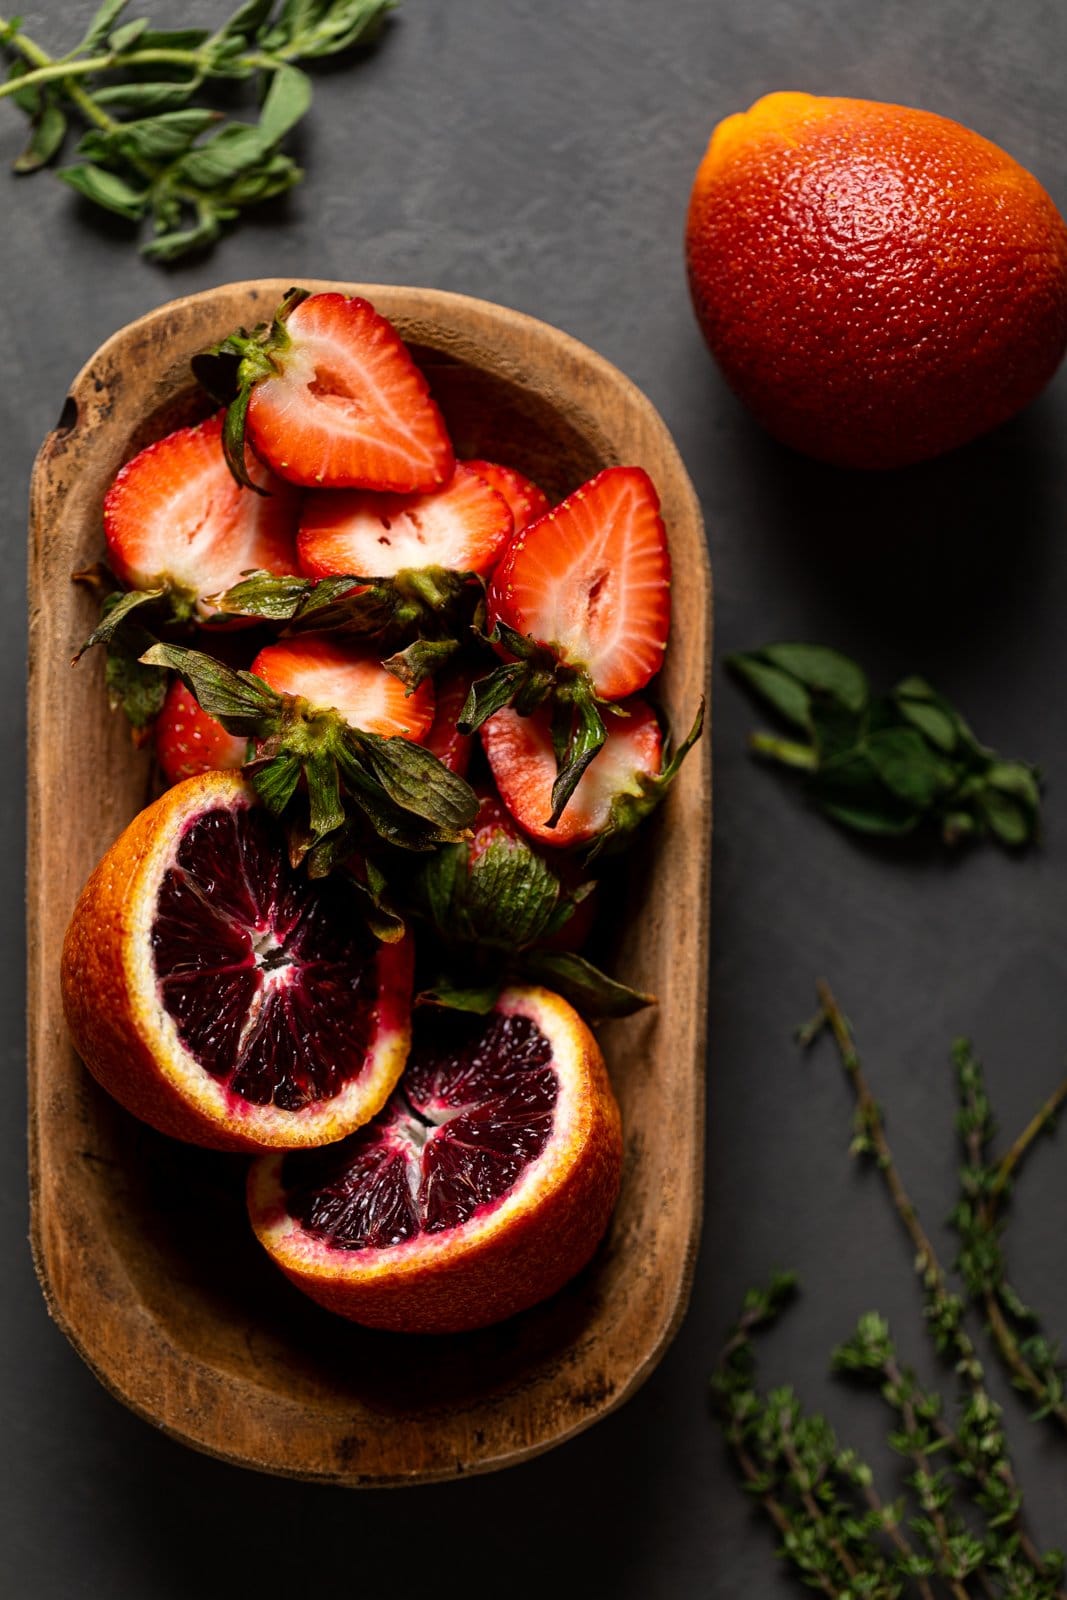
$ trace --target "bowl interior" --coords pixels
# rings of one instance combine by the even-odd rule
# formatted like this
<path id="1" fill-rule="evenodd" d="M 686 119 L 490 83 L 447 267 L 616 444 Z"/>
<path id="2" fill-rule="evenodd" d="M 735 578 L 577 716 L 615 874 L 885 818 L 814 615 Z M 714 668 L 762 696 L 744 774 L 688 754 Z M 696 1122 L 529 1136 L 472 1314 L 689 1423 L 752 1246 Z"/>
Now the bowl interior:
<path id="1" fill-rule="evenodd" d="M 204 296 L 176 304 L 195 312 L 131 328 L 126 345 L 105 348 L 75 386 L 76 413 L 44 449 L 35 482 L 35 585 L 54 602 L 37 619 L 34 692 L 62 708 L 51 736 L 64 748 L 78 740 L 113 777 L 70 830 L 65 775 L 42 744 L 36 753 L 31 815 L 38 853 L 31 883 L 31 916 L 39 919 L 33 964 L 40 1017 L 33 1031 L 35 1240 L 39 1269 L 55 1315 L 102 1378 L 128 1403 L 197 1446 L 269 1469 L 353 1483 L 403 1481 L 481 1470 L 556 1443 L 616 1403 L 656 1361 L 683 1309 L 697 1234 L 706 931 L 707 749 L 696 754 L 638 848 L 613 869 L 598 956 L 626 981 L 660 994 L 659 1007 L 602 1029 L 602 1042 L 622 1109 L 626 1149 L 622 1195 L 609 1235 L 591 1266 L 552 1300 L 502 1325 L 469 1335 L 417 1339 L 365 1330 L 321 1311 L 287 1283 L 254 1241 L 243 1206 L 245 1160 L 179 1145 L 138 1124 L 99 1090 L 69 1049 L 58 1010 L 55 975 L 61 932 L 80 881 L 150 791 L 150 764 L 106 710 L 100 661 L 85 661 L 71 680 L 65 663 L 94 622 L 91 597 L 69 586 L 69 572 L 101 558 L 100 499 L 118 467 L 149 442 L 211 410 L 188 378 L 188 356 L 237 322 L 230 301 L 204 312 Z M 604 466 L 630 459 L 648 467 L 662 496 L 676 570 L 675 627 L 658 693 L 676 730 L 688 725 L 707 680 L 709 603 L 703 534 L 689 482 L 658 417 L 623 377 L 553 329 L 461 297 L 390 289 L 371 296 L 396 322 L 429 380 L 461 456 L 497 459 L 529 475 L 557 500 Z M 154 350 L 161 375 L 138 391 L 135 372 Z M 61 863 L 44 847 L 61 827 L 70 847 Z"/>

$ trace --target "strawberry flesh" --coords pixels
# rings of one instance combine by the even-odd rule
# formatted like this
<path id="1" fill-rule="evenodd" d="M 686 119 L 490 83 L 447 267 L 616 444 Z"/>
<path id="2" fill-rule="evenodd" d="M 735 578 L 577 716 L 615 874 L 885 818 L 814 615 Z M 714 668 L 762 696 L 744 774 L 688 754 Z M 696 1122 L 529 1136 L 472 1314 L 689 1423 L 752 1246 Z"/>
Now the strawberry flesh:
<path id="1" fill-rule="evenodd" d="M 481 738 L 498 791 L 512 817 L 526 833 L 544 845 L 564 847 L 588 843 L 609 825 L 613 800 L 620 795 L 640 795 L 638 775 L 653 777 L 661 772 L 663 752 L 662 732 L 654 713 L 646 703 L 636 698 L 619 708 L 629 714 L 624 718 L 607 714 L 607 739 L 596 757 L 583 774 L 554 829 L 546 825 L 552 810 L 552 788 L 558 771 L 551 735 L 551 714 L 543 708 L 526 719 L 509 707 L 498 712 L 483 725 Z"/>
<path id="2" fill-rule="evenodd" d="M 306 504 L 298 536 L 298 557 L 303 574 L 315 578 L 349 574 L 364 577 L 391 577 L 402 571 L 438 567 L 459 572 L 489 574 L 513 531 L 513 519 L 507 501 L 477 473 L 459 464 L 448 485 L 429 494 L 387 495 L 368 492 L 341 492 L 311 496 Z"/>
<path id="3" fill-rule="evenodd" d="M 427 679 L 409 695 L 398 679 L 386 671 L 373 653 L 341 645 L 325 637 L 312 636 L 267 646 L 257 656 L 250 669 L 277 692 L 303 697 L 316 709 L 337 711 L 353 728 L 385 737 L 402 737 L 421 744 L 432 724 L 434 715 L 433 681 Z"/>
<path id="4" fill-rule="evenodd" d="M 237 769 L 243 766 L 247 756 L 248 740 L 230 733 L 201 708 L 194 697 L 181 681 L 175 678 L 170 685 L 161 711 L 154 728 L 154 742 L 156 758 L 165 779 L 169 785 L 209 771 Z"/>
<path id="5" fill-rule="evenodd" d="M 164 587 L 196 601 L 196 614 L 205 619 L 214 614 L 203 598 L 233 585 L 247 569 L 262 569 L 281 576 L 296 571 L 294 538 L 300 499 L 295 491 L 253 462 L 252 477 L 267 495 L 241 488 L 233 479 L 222 452 L 222 416 L 217 416 L 196 426 L 177 430 L 142 451 L 122 468 L 104 498 L 104 522 L 109 566 L 124 585 L 135 590 Z"/>
<path id="6" fill-rule="evenodd" d="M 551 511 L 514 536 L 493 575 L 488 596 L 488 617 L 491 628 L 500 622 L 552 650 L 565 665 L 586 672 L 598 697 L 618 701 L 644 687 L 662 665 L 670 623 L 670 562 L 658 498 L 647 473 L 636 467 L 615 467 L 604 470 Z"/>
<path id="7" fill-rule="evenodd" d="M 434 721 L 424 741 L 425 745 L 447 768 L 461 777 L 465 777 L 469 766 L 473 744 L 472 736 L 460 734 L 456 725 L 470 689 L 471 673 L 453 669 L 439 674 L 434 682 L 435 700 Z"/>
<path id="8" fill-rule="evenodd" d="M 515 533 L 519 532 L 550 510 L 550 503 L 547 496 L 537 485 L 514 469 L 486 460 L 476 459 L 463 463 L 481 477 L 507 501 L 513 517 Z"/>
<path id="9" fill-rule="evenodd" d="M 428 491 L 448 481 L 455 461 L 444 422 L 422 376 L 392 325 L 365 300 L 331 293 L 311 296 L 293 309 L 286 323 L 287 343 L 272 353 L 273 374 L 254 384 L 248 406 L 247 437 L 254 450 L 280 477 L 309 487 L 359 487 L 398 492 Z"/>

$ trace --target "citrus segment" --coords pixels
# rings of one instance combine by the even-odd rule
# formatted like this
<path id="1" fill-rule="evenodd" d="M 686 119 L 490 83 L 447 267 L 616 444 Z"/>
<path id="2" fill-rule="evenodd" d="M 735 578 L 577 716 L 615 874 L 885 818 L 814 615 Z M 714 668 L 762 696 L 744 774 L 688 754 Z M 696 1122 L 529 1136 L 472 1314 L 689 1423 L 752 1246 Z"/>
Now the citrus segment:
<path id="1" fill-rule="evenodd" d="M 331 1310 L 372 1326 L 415 1332 L 457 1331 L 498 1321 L 552 1294 L 587 1262 L 607 1226 L 618 1190 L 621 1150 L 619 1115 L 598 1046 L 578 1014 L 559 997 L 537 987 L 507 989 L 488 1018 L 421 1012 L 409 1066 L 385 1109 L 369 1124 L 333 1149 L 260 1159 L 249 1174 L 249 1202 L 253 1225 L 266 1249 L 297 1286 Z"/>

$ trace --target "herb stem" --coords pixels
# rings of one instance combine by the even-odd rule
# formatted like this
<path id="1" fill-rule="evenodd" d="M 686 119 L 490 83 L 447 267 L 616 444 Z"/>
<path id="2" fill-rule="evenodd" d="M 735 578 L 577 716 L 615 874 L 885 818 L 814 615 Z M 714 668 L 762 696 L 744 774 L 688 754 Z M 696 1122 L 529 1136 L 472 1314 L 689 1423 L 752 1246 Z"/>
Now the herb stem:
<path id="1" fill-rule="evenodd" d="M 15 31 L 5 37 L 4 44 L 18 52 L 35 70 L 0 85 L 0 98 L 56 80 L 70 86 L 70 97 L 79 105 L 72 80 L 100 73 L 156 65 L 186 66 L 196 75 L 208 75 L 212 58 L 206 49 L 150 48 L 120 52 L 113 51 L 73 61 L 56 60 L 25 34 Z M 259 51 L 245 53 L 231 58 L 228 66 L 239 70 L 276 72 L 290 56 L 299 54 L 295 46 L 275 55 Z M 6 18 L 0 17 L 0 35 L 11 25 Z"/>
<path id="2" fill-rule="evenodd" d="M 1036 1138 L 1049 1126 L 1067 1100 L 1067 1078 L 1064 1078 L 1016 1139 L 995 1167 L 991 1181 L 990 1194 L 994 1202 L 998 1199 L 1019 1163 L 1023 1158 Z"/>
<path id="3" fill-rule="evenodd" d="M 860 1568 L 831 1528 L 812 1492 L 810 1484 L 792 1438 L 790 1412 L 783 1408 L 778 1417 L 782 1452 L 793 1475 L 801 1502 L 813 1525 L 822 1533 L 843 1571 L 851 1578 L 858 1577 Z"/>
<path id="4" fill-rule="evenodd" d="M 93 125 L 104 132 L 112 132 L 117 124 L 79 85 L 71 80 L 85 70 L 80 63 L 56 61 L 27 36 L 19 31 L 5 38 L 5 44 L 19 53 L 35 70 L 0 84 L 0 98 L 46 81 L 61 80 L 70 100 Z M 9 24 L 0 17 L 0 35 Z"/>
<path id="5" fill-rule="evenodd" d="M 770 733 L 757 731 L 749 735 L 748 743 L 751 750 L 760 755 L 795 769 L 815 771 L 818 765 L 817 753 L 812 746 L 797 741 L 785 739 Z"/>

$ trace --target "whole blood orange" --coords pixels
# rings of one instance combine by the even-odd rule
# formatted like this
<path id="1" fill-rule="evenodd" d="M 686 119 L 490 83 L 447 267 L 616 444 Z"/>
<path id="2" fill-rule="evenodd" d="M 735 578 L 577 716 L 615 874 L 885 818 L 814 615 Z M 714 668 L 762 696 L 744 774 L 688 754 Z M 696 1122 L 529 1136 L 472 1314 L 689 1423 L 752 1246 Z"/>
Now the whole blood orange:
<path id="1" fill-rule="evenodd" d="M 379 1111 L 402 1072 L 410 1042 L 411 940 L 379 945 L 362 924 L 357 893 L 341 881 L 312 882 L 289 866 L 284 830 L 256 803 L 252 787 L 236 772 L 212 772 L 180 782 L 137 816 L 102 859 L 79 898 L 65 939 L 61 971 L 64 1005 L 74 1045 L 95 1077 L 126 1108 L 165 1134 L 229 1151 L 317 1145 L 342 1138 Z"/>
<path id="2" fill-rule="evenodd" d="M 538 987 L 506 989 L 487 1018 L 421 1011 L 409 1065 L 392 1099 L 373 1122 L 331 1150 L 264 1156 L 251 1166 L 248 1194 L 251 1219 L 259 1240 L 295 1285 L 326 1308 L 366 1325 L 403 1332 L 453 1332 L 484 1326 L 521 1311 L 555 1292 L 588 1261 L 606 1228 L 618 1193 L 622 1153 L 619 1114 L 598 1045 L 580 1017 L 562 998 Z"/>
<path id="3" fill-rule="evenodd" d="M 728 382 L 770 432 L 801 451 L 839 465 L 867 468 L 900 467 L 958 446 L 1009 418 L 1035 396 L 1054 373 L 1067 344 L 1067 226 L 1038 181 L 997 146 L 953 121 L 924 111 L 860 100 L 777 92 L 717 125 L 690 195 L 686 240 L 689 280 L 698 320 Z"/>

